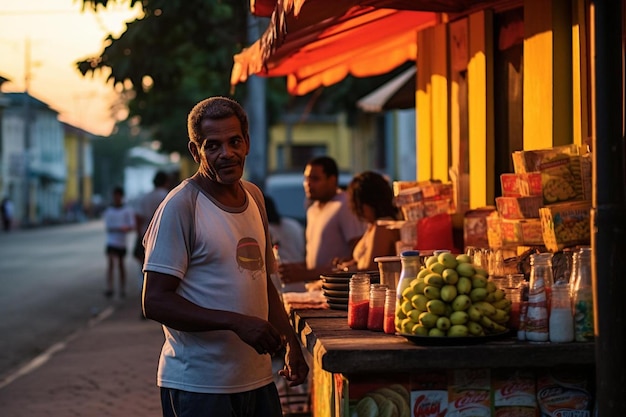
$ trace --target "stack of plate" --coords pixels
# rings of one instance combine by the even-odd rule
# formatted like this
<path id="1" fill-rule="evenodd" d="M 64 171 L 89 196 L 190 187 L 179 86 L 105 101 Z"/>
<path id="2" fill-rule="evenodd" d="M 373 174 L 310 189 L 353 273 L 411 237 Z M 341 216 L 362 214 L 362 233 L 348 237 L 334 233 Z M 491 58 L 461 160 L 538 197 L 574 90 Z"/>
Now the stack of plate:
<path id="1" fill-rule="evenodd" d="M 336 273 L 330 273 L 322 275 L 320 277 L 322 281 L 322 290 L 331 309 L 342 310 L 348 310 L 349 288 L 349 282 L 354 272 L 338 272 Z M 378 271 L 369 271 L 371 283 L 378 283 L 380 279 L 380 275 Z"/>

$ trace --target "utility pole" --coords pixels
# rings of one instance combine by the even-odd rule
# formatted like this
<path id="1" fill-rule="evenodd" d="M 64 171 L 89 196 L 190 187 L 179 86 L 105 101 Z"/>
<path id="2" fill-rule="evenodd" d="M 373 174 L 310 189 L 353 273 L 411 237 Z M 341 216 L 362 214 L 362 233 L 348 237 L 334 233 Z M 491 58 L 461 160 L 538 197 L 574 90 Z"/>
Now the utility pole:
<path id="1" fill-rule="evenodd" d="M 248 93 L 245 106 L 249 119 L 249 129 L 251 144 L 250 153 L 248 157 L 249 162 L 246 166 L 249 174 L 249 180 L 254 183 L 262 187 L 267 171 L 267 145 L 268 141 L 267 134 L 266 95 L 266 79 L 253 75 L 248 80 L 247 85 Z M 255 42 L 260 36 L 259 26 L 262 20 L 248 12 L 247 22 L 248 32 L 247 36 L 250 43 Z"/>
<path id="2" fill-rule="evenodd" d="M 24 124 L 23 134 L 24 134 L 23 172 L 24 204 L 24 216 L 23 221 L 26 225 L 30 225 L 32 218 L 31 213 L 33 205 L 31 190 L 31 175 L 30 168 L 32 143 L 31 142 L 31 126 L 32 120 L 29 91 L 31 76 L 31 50 L 30 39 L 26 37 L 25 44 L 25 50 L 24 55 L 25 59 L 24 82 L 23 122 Z"/>

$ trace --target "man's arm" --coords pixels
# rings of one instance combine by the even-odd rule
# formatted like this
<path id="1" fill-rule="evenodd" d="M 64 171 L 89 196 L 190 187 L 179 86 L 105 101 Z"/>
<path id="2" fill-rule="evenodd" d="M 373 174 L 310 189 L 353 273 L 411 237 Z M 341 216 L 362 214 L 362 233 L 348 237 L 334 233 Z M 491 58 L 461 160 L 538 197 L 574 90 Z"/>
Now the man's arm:
<path id="1" fill-rule="evenodd" d="M 282 282 L 286 284 L 288 283 L 314 281 L 319 280 L 321 274 L 332 272 L 332 267 L 324 268 L 307 269 L 305 263 L 284 263 L 279 265 L 278 269 Z"/>
<path id="2" fill-rule="evenodd" d="M 296 333 L 291 325 L 283 304 L 276 289 L 268 276 L 267 284 L 268 288 L 269 318 L 270 323 L 274 325 L 285 339 L 286 344 L 285 367 L 278 373 L 288 380 L 290 386 L 300 385 L 306 381 L 309 369 L 304 358 Z"/>
<path id="3" fill-rule="evenodd" d="M 190 332 L 195 332 L 217 330 L 230 330 L 236 333 L 240 339 L 252 347 L 260 354 L 273 354 L 281 349 L 282 341 L 279 331 L 269 322 L 256 317 L 228 311 L 208 309 L 199 306 L 187 300 L 175 292 L 181 280 L 176 277 L 170 275 L 149 271 L 145 275 L 142 299 L 142 306 L 145 317 L 161 323 L 168 327 L 181 331 Z"/>

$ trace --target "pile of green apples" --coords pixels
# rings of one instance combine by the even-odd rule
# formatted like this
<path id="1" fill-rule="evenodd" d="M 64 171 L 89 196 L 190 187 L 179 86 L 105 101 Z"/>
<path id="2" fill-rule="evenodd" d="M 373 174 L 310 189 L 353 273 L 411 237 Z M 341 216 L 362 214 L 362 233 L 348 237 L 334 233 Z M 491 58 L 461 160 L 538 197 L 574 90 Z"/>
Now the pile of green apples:
<path id="1" fill-rule="evenodd" d="M 426 258 L 425 266 L 421 268 L 416 278 L 409 282 L 401 281 L 396 309 L 395 325 L 397 333 L 421 336 L 444 337 L 461 337 L 484 336 L 506 332 L 512 302 L 507 299 L 504 291 L 488 278 L 487 271 L 471 263 L 471 258 L 466 254 L 455 255 L 448 252 Z"/>

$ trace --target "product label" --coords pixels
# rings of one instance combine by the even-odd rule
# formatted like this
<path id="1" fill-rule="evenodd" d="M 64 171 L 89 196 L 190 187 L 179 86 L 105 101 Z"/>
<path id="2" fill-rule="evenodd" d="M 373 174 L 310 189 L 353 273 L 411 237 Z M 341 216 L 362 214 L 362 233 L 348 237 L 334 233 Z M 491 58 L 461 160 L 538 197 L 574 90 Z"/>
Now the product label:
<path id="1" fill-rule="evenodd" d="M 411 391 L 411 417 L 442 417 L 446 415 L 448 403 L 448 393 L 444 390 L 427 390 L 423 391 Z"/>

